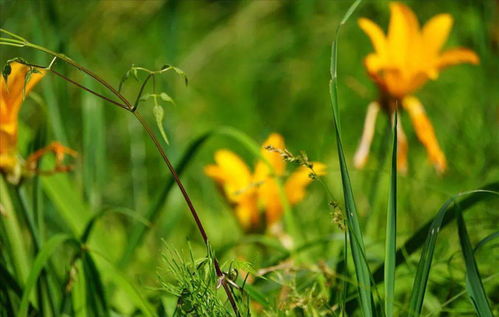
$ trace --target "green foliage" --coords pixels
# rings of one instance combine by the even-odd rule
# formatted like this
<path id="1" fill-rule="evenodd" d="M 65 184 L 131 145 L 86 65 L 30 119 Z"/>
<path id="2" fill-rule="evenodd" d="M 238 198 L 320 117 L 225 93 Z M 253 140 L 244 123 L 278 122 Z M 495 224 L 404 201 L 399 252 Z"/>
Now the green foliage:
<path id="1" fill-rule="evenodd" d="M 497 127 L 498 74 L 497 21 L 495 1 L 407 1 L 422 22 L 439 13 L 449 12 L 455 20 L 447 47 L 465 46 L 474 50 L 480 56 L 480 65 L 451 67 L 415 94 L 424 104 L 449 163 L 448 173 L 436 176 L 403 111 L 396 120 L 405 126 L 410 147 L 408 175 L 396 176 L 397 130 L 389 137 L 389 119 L 376 125 L 371 157 L 364 171 L 348 168 L 361 132 L 365 106 L 378 95 L 362 64 L 373 47 L 355 23 L 360 16 L 387 26 L 389 1 L 269 1 L 140 1 L 117 5 L 111 1 L 0 1 L 0 64 L 4 65 L 0 80 L 7 81 L 12 61 L 44 66 L 48 74 L 25 100 L 20 113 L 17 156 L 24 159 L 54 139 L 80 153 L 71 173 L 18 177 L 18 185 L 10 185 L 8 175 L 0 174 L 0 316 L 235 316 L 223 286 L 228 286 L 241 316 L 338 316 L 470 315 L 489 316 L 499 313 L 499 284 L 496 271 L 499 175 L 499 131 Z M 248 165 L 262 159 L 260 143 L 271 131 L 283 134 L 288 148 L 328 164 L 327 174 L 308 187 L 304 201 L 292 206 L 286 201 L 285 183 L 278 186 L 284 215 L 280 225 L 265 234 L 245 233 L 237 224 L 232 206 L 220 196 L 216 185 L 203 174 L 203 167 L 213 162 L 213 152 L 224 147 L 240 155 Z M 152 137 L 170 145 L 163 150 L 181 179 L 210 241 L 208 249 L 155 145 L 129 112 L 138 111 L 151 126 Z M 223 277 L 216 275 L 214 253 L 220 261 Z M 40 167 L 53 164 L 52 157 L 41 160 Z M 298 165 L 309 159 L 301 154 L 296 156 Z M 38 68 L 31 66 L 24 85 Z M 190 241 L 188 254 L 176 251 L 186 248 L 186 239 Z M 328 74 L 332 78 L 328 97 L 327 84 Z M 326 114 L 331 101 L 333 118 Z M 481 190 L 457 194 L 477 187 Z"/>
<path id="2" fill-rule="evenodd" d="M 337 87 L 337 71 L 338 59 L 337 54 L 338 38 L 342 25 L 346 22 L 360 2 L 360 0 L 354 2 L 345 15 L 340 23 L 336 32 L 336 38 L 332 45 L 331 58 L 331 71 L 330 69 L 331 78 L 329 88 L 331 100 L 336 136 L 338 156 L 340 165 L 341 176 L 347 220 L 348 235 L 350 242 L 350 246 L 355 267 L 357 282 L 357 287 L 363 315 L 366 316 L 373 316 L 375 309 L 372 304 L 373 302 L 371 290 L 371 277 L 368 266 L 363 237 L 360 227 L 359 218 L 355 201 L 342 143 L 341 132 L 341 125 L 338 102 Z"/>
<path id="3" fill-rule="evenodd" d="M 174 316 L 230 316 L 230 313 L 224 305 L 223 301 L 217 296 L 217 287 L 220 283 L 212 268 L 213 258 L 210 252 L 203 258 L 195 260 L 191 251 L 189 260 L 184 260 L 184 258 L 178 251 L 165 247 L 162 256 L 167 272 L 171 276 L 163 276 L 164 274 L 159 275 L 163 289 L 168 293 L 175 296 L 177 300 Z M 173 279 L 175 282 L 168 282 L 168 279 Z"/>

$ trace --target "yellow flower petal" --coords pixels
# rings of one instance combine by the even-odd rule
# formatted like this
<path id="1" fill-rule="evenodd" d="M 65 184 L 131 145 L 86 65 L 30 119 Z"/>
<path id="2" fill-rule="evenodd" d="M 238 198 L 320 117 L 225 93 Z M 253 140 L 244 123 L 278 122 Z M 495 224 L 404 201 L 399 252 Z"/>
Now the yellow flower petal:
<path id="1" fill-rule="evenodd" d="M 225 176 L 223 170 L 217 165 L 212 164 L 204 167 L 204 173 L 211 178 L 221 185 L 225 182 Z"/>
<path id="2" fill-rule="evenodd" d="M 431 58 L 439 52 L 447 40 L 449 34 L 452 27 L 453 21 L 453 17 L 449 14 L 438 14 L 430 19 L 424 26 L 422 32 L 423 40 L 427 57 Z"/>
<path id="3" fill-rule="evenodd" d="M 371 53 L 367 55 L 364 61 L 365 65 L 366 68 L 370 76 L 377 82 L 379 81 L 379 77 L 378 72 L 384 68 L 385 64 L 384 60 L 380 55 Z"/>
<path id="4" fill-rule="evenodd" d="M 415 50 L 414 44 L 419 41 L 419 24 L 417 18 L 411 10 L 405 5 L 399 2 L 392 2 L 390 5 L 391 16 L 388 31 L 388 42 L 390 57 L 390 62 L 399 66 L 404 65 L 407 61 L 409 52 L 415 55 L 414 48 Z"/>
<path id="5" fill-rule="evenodd" d="M 446 158 L 440 147 L 436 138 L 432 124 L 427 117 L 423 107 L 419 100 L 411 95 L 402 99 L 402 104 L 405 110 L 407 110 L 411 118 L 412 124 L 415 130 L 417 136 L 421 143 L 425 146 L 430 160 L 434 165 L 437 172 L 442 173 L 446 170 Z"/>
<path id="6" fill-rule="evenodd" d="M 439 57 L 437 63 L 437 68 L 440 69 L 450 66 L 462 63 L 479 64 L 479 57 L 471 50 L 464 48 L 456 48 L 454 49 L 448 50 L 442 53 Z"/>
<path id="7" fill-rule="evenodd" d="M 246 164 L 235 154 L 227 150 L 216 151 L 214 164 L 206 166 L 204 170 L 207 175 L 215 180 L 222 188 L 226 197 L 234 209 L 237 219 L 246 231 L 257 231 L 266 227 L 269 228 L 278 223 L 284 213 L 277 178 L 285 175 L 285 163 L 280 154 L 263 149 L 267 144 L 279 149 L 285 149 L 284 139 L 278 134 L 273 133 L 262 145 L 262 154 L 271 166 L 261 161 L 257 163 L 254 176 L 252 175 Z M 293 203 L 300 201 L 305 193 L 305 187 L 312 181 L 307 175 L 311 172 L 305 168 L 301 168 L 291 175 L 285 185 L 284 192 L 287 197 L 291 197 Z M 315 172 L 320 175 L 324 174 L 324 165 L 320 163 L 314 163 Z M 263 211 L 265 215 L 265 220 L 261 219 Z"/>
<path id="8" fill-rule="evenodd" d="M 305 191 L 306 187 L 313 181 L 309 176 L 311 172 L 308 168 L 302 166 L 292 173 L 288 179 L 285 184 L 285 189 L 286 195 L 288 199 L 291 204 L 295 204 L 301 201 L 304 197 L 306 192 Z M 317 162 L 313 162 L 313 169 L 317 175 L 324 175 L 326 171 L 326 165 L 322 163 Z"/>
<path id="9" fill-rule="evenodd" d="M 364 62 L 369 74 L 383 92 L 391 97 L 400 98 L 410 94 L 418 89 L 429 79 L 436 79 L 441 69 L 447 66 L 465 62 L 475 64 L 479 62 L 478 56 L 470 50 L 462 49 L 449 50 L 440 55 L 440 51 L 447 39 L 453 23 L 452 17 L 448 14 L 439 14 L 430 19 L 421 30 L 417 17 L 407 6 L 399 2 L 391 2 L 390 7 L 390 20 L 386 37 L 380 28 L 373 22 L 364 18 L 359 19 L 359 26 L 370 38 L 376 51 L 368 55 Z"/>
<path id="10" fill-rule="evenodd" d="M 266 162 L 260 161 L 257 164 L 255 170 L 255 181 L 257 182 L 265 180 L 268 176 L 274 173 L 279 176 L 283 175 L 284 173 L 286 163 L 278 153 L 270 151 L 265 149 L 266 146 L 271 146 L 278 149 L 285 149 L 285 145 L 283 137 L 279 134 L 273 132 L 263 143 L 261 149 L 261 154 L 265 159 L 273 167 L 273 172 L 270 168 Z"/>
<path id="11" fill-rule="evenodd" d="M 238 221 L 241 225 L 245 231 L 252 231 L 257 229 L 260 225 L 260 217 L 256 203 L 256 201 L 253 197 L 247 196 L 235 206 L 235 214 Z"/>
<path id="12" fill-rule="evenodd" d="M 261 209 L 265 210 L 266 218 L 266 225 L 269 226 L 279 221 L 282 215 L 283 211 L 283 207 L 279 193 L 279 188 L 275 178 L 268 177 L 263 184 L 259 185 L 257 193 L 258 195 L 258 205 Z"/>
<path id="13" fill-rule="evenodd" d="M 266 162 L 260 161 L 256 164 L 254 177 L 254 181 L 257 185 L 258 204 L 261 209 L 265 210 L 267 226 L 268 226 L 276 222 L 281 218 L 283 210 L 277 183 L 275 178 L 283 175 L 284 173 L 286 164 L 282 157 L 277 153 L 265 149 L 266 146 L 271 146 L 278 149 L 285 149 L 285 143 L 283 137 L 279 134 L 273 133 L 262 143 L 261 154 L 273 168 L 271 169 Z"/>
<path id="14" fill-rule="evenodd" d="M 17 130 L 17 116 L 24 97 L 23 92 L 23 87 L 26 96 L 30 92 L 33 87 L 42 79 L 45 74 L 45 70 L 37 70 L 41 73 L 33 73 L 25 86 L 25 78 L 30 67 L 24 65 L 17 62 L 10 63 L 11 72 L 6 83 L 4 77 L 0 78 L 0 129 L 8 133 L 14 134 Z"/>
<path id="15" fill-rule="evenodd" d="M 246 192 L 253 190 L 251 184 L 252 179 L 250 171 L 248 167 L 237 155 L 230 151 L 226 150 L 220 150 L 215 153 L 215 159 L 216 165 L 210 165 L 205 168 L 205 173 L 219 183 L 223 188 L 228 199 L 233 202 L 240 201 Z"/>
<path id="16" fill-rule="evenodd" d="M 14 169 L 17 163 L 17 159 L 15 154 L 4 153 L 0 153 L 0 170 L 6 171 L 10 171 Z M 0 146 L 2 146 L 2 139 L 0 136 Z"/>
<path id="17" fill-rule="evenodd" d="M 381 28 L 376 24 L 370 20 L 366 18 L 360 18 L 358 21 L 360 28 L 367 34 L 370 39 L 373 46 L 377 54 L 382 56 L 386 50 L 386 39 L 384 34 Z"/>
<path id="18" fill-rule="evenodd" d="M 0 170 L 10 172 L 18 164 L 17 151 L 18 115 L 24 97 L 23 92 L 27 95 L 36 84 L 43 78 L 45 71 L 39 69 L 40 73 L 33 73 L 29 81 L 25 84 L 25 78 L 28 71 L 29 67 L 19 63 L 15 62 L 10 64 L 11 68 L 11 72 L 6 83 L 4 77 L 0 78 Z"/>

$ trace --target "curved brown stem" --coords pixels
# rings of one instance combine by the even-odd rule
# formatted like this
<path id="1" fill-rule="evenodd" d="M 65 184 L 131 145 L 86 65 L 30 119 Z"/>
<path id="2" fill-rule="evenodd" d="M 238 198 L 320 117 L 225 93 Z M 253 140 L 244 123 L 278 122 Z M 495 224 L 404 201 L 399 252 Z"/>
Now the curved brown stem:
<path id="1" fill-rule="evenodd" d="M 129 110 L 126 105 L 122 104 L 111 99 L 103 95 L 96 92 L 91 89 L 84 86 L 75 81 L 56 71 L 52 69 L 50 71 L 54 74 L 73 84 L 78 87 L 102 99 L 122 108 L 126 110 Z"/>
<path id="2" fill-rule="evenodd" d="M 119 107 L 127 110 L 135 116 L 147 133 L 150 138 L 153 142 L 168 168 L 181 192 L 187 204 L 205 244 L 209 245 L 208 237 L 195 208 L 184 186 L 158 140 L 147 123 L 132 104 L 122 94 L 103 79 L 88 69 L 80 65 L 65 55 L 57 53 L 46 48 L 29 42 L 24 42 L 23 46 L 30 47 L 44 52 L 60 59 L 91 77 L 102 85 L 123 102 L 122 104 L 104 96 L 86 87 L 51 69 L 52 72 L 65 80 Z M 215 271 L 223 287 L 229 301 L 236 316 L 240 316 L 234 297 L 217 260 L 213 258 Z M 40 67 L 36 65 L 31 66 Z"/>
<path id="3" fill-rule="evenodd" d="M 155 145 L 172 175 L 184 198 L 194 219 L 205 244 L 208 245 L 209 241 L 207 235 L 196 210 L 184 186 L 174 168 L 153 132 L 145 120 L 137 110 L 133 114 L 143 127 Z M 218 262 L 216 258 L 214 258 L 214 265 L 217 276 L 221 279 L 221 283 L 227 295 L 229 301 L 237 317 L 240 316 L 237 306 L 229 286 L 225 280 L 225 275 L 221 270 Z"/>

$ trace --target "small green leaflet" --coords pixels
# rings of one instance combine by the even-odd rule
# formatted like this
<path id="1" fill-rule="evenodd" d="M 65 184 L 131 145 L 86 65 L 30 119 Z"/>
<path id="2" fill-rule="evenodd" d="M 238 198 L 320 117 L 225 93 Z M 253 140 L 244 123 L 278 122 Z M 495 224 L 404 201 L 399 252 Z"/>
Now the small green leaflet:
<path id="1" fill-rule="evenodd" d="M 160 105 L 156 104 L 153 108 L 153 113 L 156 120 L 156 123 L 159 129 L 164 141 L 169 145 L 169 141 L 163 126 L 162 121 L 163 123 L 164 114 L 164 110 Z"/>

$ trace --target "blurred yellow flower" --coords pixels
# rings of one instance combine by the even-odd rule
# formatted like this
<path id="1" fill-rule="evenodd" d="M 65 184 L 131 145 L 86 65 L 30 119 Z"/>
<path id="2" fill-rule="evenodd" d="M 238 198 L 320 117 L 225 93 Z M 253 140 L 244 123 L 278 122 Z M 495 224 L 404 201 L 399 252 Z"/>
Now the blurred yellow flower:
<path id="1" fill-rule="evenodd" d="M 7 174 L 11 180 L 17 181 L 21 175 L 23 167 L 27 172 L 36 172 L 36 163 L 44 153 L 53 152 L 56 156 L 56 166 L 52 172 L 68 170 L 62 163 L 65 153 L 76 157 L 76 152 L 55 142 L 47 147 L 37 151 L 27 159 L 29 164 L 24 165 L 18 154 L 17 148 L 18 128 L 18 116 L 24 98 L 44 76 L 46 72 L 42 69 L 32 72 L 29 76 L 30 67 L 17 62 L 10 63 L 10 73 L 6 82 L 3 76 L 0 80 L 0 172 Z M 28 76 L 29 80 L 25 83 Z"/>
<path id="2" fill-rule="evenodd" d="M 366 118 L 363 136 L 354 160 L 355 165 L 360 168 L 366 164 L 375 124 L 377 114 L 381 108 L 391 117 L 398 102 L 409 114 L 418 138 L 426 148 L 430 159 L 438 172 L 444 172 L 446 168 L 446 160 L 435 136 L 433 128 L 425 113 L 423 106 L 416 97 L 410 95 L 423 85 L 429 79 L 435 80 L 443 68 L 462 63 L 479 64 L 479 57 L 472 51 L 465 48 L 456 48 L 441 52 L 442 47 L 447 40 L 453 21 L 451 14 L 439 14 L 433 17 L 421 28 L 417 18 L 410 8 L 399 2 L 391 2 L 390 7 L 391 14 L 387 36 L 380 27 L 370 20 L 365 18 L 359 19 L 359 26 L 370 38 L 375 51 L 365 58 L 365 66 L 368 73 L 378 86 L 381 94 L 380 99 L 370 104 Z M 405 135 L 400 124 L 398 128 L 399 138 L 398 167 L 403 172 L 407 171 L 407 153 L 408 147 Z"/>
<path id="3" fill-rule="evenodd" d="M 277 149 L 285 149 L 284 138 L 280 135 L 273 132 L 262 145 L 261 154 L 267 162 L 261 160 L 257 162 L 254 173 L 252 173 L 246 163 L 241 160 L 239 156 L 228 150 L 222 149 L 215 153 L 215 164 L 206 166 L 205 173 L 217 182 L 227 200 L 233 208 L 239 222 L 245 231 L 261 231 L 279 222 L 283 212 L 283 208 L 279 193 L 279 189 L 276 177 L 284 178 L 286 173 L 286 163 L 278 152 L 268 151 L 263 147 L 270 146 Z M 284 181 L 284 192 L 289 203 L 293 205 L 304 199 L 306 187 L 313 181 L 309 176 L 311 172 L 306 166 L 301 166 Z M 325 175 L 325 164 L 314 162 L 313 167 L 316 175 Z"/>

